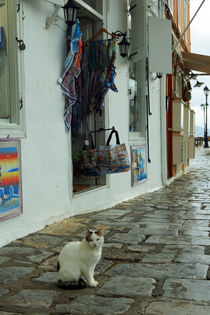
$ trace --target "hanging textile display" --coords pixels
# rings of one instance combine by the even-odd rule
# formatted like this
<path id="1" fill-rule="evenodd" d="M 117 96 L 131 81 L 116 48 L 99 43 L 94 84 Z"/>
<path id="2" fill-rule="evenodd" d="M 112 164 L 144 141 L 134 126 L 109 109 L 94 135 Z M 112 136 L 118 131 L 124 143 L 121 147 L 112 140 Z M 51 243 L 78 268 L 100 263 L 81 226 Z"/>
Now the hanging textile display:
<path id="1" fill-rule="evenodd" d="M 109 89 L 115 92 L 118 92 L 114 80 L 116 73 L 115 63 L 116 55 L 116 50 L 117 44 L 114 38 L 107 40 L 92 40 L 86 43 L 82 43 L 82 34 L 79 27 L 79 22 L 77 18 L 76 24 L 68 28 L 69 51 L 65 63 L 65 71 L 58 81 L 65 96 L 64 121 L 67 133 L 71 128 L 73 137 L 75 138 L 80 134 L 88 134 L 89 130 L 89 126 L 88 117 L 91 112 L 102 114 L 104 107 L 104 100 Z"/>
<path id="2" fill-rule="evenodd" d="M 58 81 L 65 96 L 64 120 L 66 131 L 70 131 L 71 125 L 72 111 L 72 107 L 75 103 L 77 98 L 76 92 L 75 81 L 78 77 L 81 71 L 80 67 L 80 63 L 82 48 L 82 34 L 79 27 L 79 22 L 77 18 L 75 25 L 69 27 L 67 33 L 67 43 L 69 50 L 65 63 L 64 67 L 65 71 Z"/>
<path id="3" fill-rule="evenodd" d="M 82 45 L 82 54 L 80 66 L 81 70 L 79 77 L 76 80 L 76 84 L 77 100 L 72 110 L 72 128 L 71 128 L 73 137 L 76 138 L 79 134 L 88 136 L 89 132 L 89 121 L 88 117 L 91 112 L 97 113 L 101 115 L 104 109 L 104 100 L 109 89 L 115 92 L 118 92 L 114 80 L 116 73 L 114 64 L 116 57 L 116 40 L 113 39 L 105 40 L 91 41 Z"/>
<path id="4" fill-rule="evenodd" d="M 104 99 L 109 89 L 115 92 L 119 92 L 118 91 L 114 83 L 114 78 L 116 74 L 114 63 L 116 56 L 116 40 L 100 40 L 98 41 L 91 41 L 89 48 L 89 102 L 88 106 L 90 111 L 102 112 L 104 108 Z"/>

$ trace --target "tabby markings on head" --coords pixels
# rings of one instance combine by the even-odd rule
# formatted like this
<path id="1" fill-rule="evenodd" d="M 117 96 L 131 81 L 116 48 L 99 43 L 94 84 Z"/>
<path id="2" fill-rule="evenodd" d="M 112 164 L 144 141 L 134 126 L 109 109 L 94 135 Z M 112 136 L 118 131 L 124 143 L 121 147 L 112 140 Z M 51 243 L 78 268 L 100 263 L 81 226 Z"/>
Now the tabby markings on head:
<path id="1" fill-rule="evenodd" d="M 92 234 L 96 234 L 101 237 L 102 236 L 104 235 L 104 228 L 99 229 L 101 230 L 95 231 L 87 229 L 86 234 L 86 241 L 89 242 L 91 241 L 91 238 Z"/>

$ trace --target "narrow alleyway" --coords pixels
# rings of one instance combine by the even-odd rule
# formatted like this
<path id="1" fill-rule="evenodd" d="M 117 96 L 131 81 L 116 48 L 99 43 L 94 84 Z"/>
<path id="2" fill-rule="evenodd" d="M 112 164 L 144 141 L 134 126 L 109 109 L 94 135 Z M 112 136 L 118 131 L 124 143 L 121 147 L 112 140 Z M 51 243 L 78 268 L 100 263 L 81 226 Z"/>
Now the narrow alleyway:
<path id="1" fill-rule="evenodd" d="M 32 315 L 55 314 L 118 314 L 133 315 L 137 314 L 154 315 L 205 315 L 210 314 L 210 239 L 209 235 L 210 227 L 210 193 L 209 189 L 210 165 L 210 149 L 198 148 L 196 152 L 196 159 L 190 162 L 191 172 L 177 180 L 169 186 L 158 191 L 146 194 L 128 202 L 124 202 L 111 209 L 84 215 L 80 215 L 49 226 L 38 232 L 18 240 L 0 249 L 0 315 L 28 314 Z M 96 278 L 99 282 L 98 288 L 90 288 L 74 291 L 61 290 L 56 287 L 56 259 L 60 250 L 67 241 L 80 239 L 84 236 L 84 232 L 86 224 L 90 227 L 106 226 L 106 230 L 103 257 L 96 270 Z"/>

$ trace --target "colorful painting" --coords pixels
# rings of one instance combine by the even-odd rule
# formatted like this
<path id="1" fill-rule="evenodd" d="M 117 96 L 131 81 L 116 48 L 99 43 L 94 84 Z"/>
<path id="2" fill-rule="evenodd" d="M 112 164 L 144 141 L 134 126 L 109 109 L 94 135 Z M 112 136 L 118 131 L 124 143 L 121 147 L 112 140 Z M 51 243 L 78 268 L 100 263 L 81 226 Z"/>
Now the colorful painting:
<path id="1" fill-rule="evenodd" d="M 20 154 L 20 141 L 11 139 L 11 140 L 0 140 L 0 220 L 6 219 L 17 215 L 22 213 L 22 201 L 21 180 Z"/>
<path id="2" fill-rule="evenodd" d="M 132 186 L 133 186 L 147 180 L 147 173 L 146 146 L 144 145 L 138 145 L 136 146 L 131 146 L 131 173 Z"/>

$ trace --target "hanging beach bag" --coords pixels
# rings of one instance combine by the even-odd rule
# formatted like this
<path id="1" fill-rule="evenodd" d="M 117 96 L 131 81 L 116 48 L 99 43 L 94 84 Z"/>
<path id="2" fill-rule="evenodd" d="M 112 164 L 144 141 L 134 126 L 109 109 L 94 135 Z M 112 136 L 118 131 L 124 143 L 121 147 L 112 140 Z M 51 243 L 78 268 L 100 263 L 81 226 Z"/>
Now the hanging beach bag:
<path id="1" fill-rule="evenodd" d="M 113 129 L 110 134 L 107 141 L 106 146 L 99 146 L 98 151 L 98 163 L 97 163 L 101 173 L 104 174 L 110 174 L 124 172 L 129 171 L 130 167 L 129 159 L 125 144 L 120 144 L 119 135 L 117 131 L 118 130 Z M 115 134 L 116 140 L 116 144 L 114 145 L 110 144 L 113 134 Z"/>
<path id="2" fill-rule="evenodd" d="M 98 148 L 94 148 L 91 136 L 91 146 L 87 146 L 86 149 L 79 151 L 75 152 L 73 159 L 73 162 L 75 175 L 90 177 L 105 176 L 103 175 L 124 172 L 129 171 L 130 167 L 129 159 L 125 144 L 120 144 L 118 132 L 114 128 L 110 134 L 108 138 L 107 142 L 105 146 L 99 146 Z M 115 134 L 116 140 L 116 145 L 110 144 L 113 134 Z"/>

